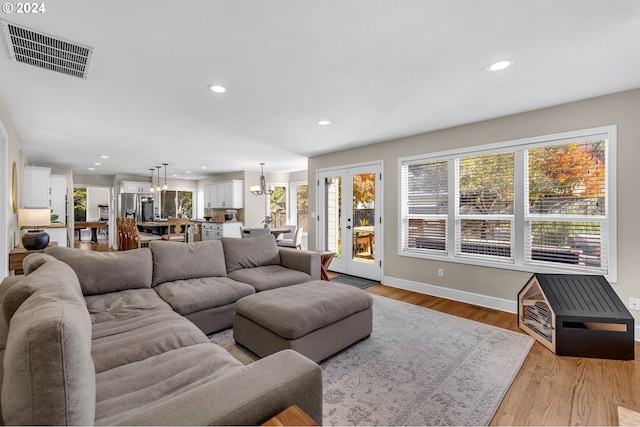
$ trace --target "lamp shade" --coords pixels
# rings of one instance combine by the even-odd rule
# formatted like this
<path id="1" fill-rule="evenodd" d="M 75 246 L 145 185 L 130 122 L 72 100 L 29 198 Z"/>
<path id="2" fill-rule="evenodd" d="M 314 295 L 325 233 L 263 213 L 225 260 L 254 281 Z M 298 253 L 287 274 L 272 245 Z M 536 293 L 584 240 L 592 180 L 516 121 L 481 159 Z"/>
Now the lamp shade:
<path id="1" fill-rule="evenodd" d="M 51 211 L 48 209 L 19 209 L 18 216 L 18 225 L 22 227 L 39 227 L 43 226 L 50 225 Z"/>
<path id="2" fill-rule="evenodd" d="M 51 211 L 48 209 L 19 209 L 18 216 L 18 225 L 22 227 L 40 227 L 50 225 Z M 43 249 L 49 244 L 49 235 L 41 229 L 32 229 L 25 232 L 22 237 L 22 243 L 24 248 L 30 250 L 38 250 Z"/>

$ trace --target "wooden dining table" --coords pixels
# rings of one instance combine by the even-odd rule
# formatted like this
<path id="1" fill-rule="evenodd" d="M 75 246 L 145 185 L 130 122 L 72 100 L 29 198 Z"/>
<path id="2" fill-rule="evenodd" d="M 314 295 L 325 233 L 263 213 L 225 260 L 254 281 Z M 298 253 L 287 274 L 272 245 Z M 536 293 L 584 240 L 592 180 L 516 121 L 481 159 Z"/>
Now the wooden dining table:
<path id="1" fill-rule="evenodd" d="M 274 235 L 277 239 L 282 234 L 288 233 L 292 231 L 290 228 L 286 227 L 269 227 L 269 232 Z M 252 230 L 264 230 L 264 228 L 243 228 L 243 233 L 248 234 L 250 235 Z"/>

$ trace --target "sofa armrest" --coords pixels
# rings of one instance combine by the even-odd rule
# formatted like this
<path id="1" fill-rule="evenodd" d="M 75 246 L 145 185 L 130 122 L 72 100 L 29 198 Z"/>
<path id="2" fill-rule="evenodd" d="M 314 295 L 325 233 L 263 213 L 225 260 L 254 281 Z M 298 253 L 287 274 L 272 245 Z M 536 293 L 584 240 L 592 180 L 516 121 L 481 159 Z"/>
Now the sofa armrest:
<path id="1" fill-rule="evenodd" d="M 321 368 L 316 363 L 292 350 L 283 350 L 198 387 L 188 392 L 144 410 L 120 421 L 121 425 L 259 425 L 295 403 L 321 426 L 322 424 L 322 379 Z"/>
<path id="2" fill-rule="evenodd" d="M 321 266 L 320 253 L 315 251 L 300 250 L 289 248 L 279 248 L 280 256 L 280 262 L 282 266 L 309 274 L 311 276 L 311 280 L 321 280 Z"/>

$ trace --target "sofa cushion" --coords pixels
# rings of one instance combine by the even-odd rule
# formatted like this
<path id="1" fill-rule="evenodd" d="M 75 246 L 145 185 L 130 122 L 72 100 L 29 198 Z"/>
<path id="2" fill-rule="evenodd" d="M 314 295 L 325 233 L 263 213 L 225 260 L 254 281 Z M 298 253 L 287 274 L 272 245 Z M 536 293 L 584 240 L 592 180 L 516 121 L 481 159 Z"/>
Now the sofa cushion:
<path id="1" fill-rule="evenodd" d="M 155 291 L 177 312 L 184 315 L 207 309 L 218 307 L 233 303 L 245 296 L 255 293 L 255 289 L 251 285 L 233 280 L 227 277 L 204 277 L 185 280 L 178 280 L 170 282 L 166 282 L 156 286 Z"/>
<path id="2" fill-rule="evenodd" d="M 171 307 L 152 289 L 134 289 L 98 295 L 86 296 L 85 299 L 91 318 L 93 324 L 114 320 L 124 320 L 132 317 L 136 317 L 148 312 L 159 310 L 169 312 L 173 311 Z"/>
<path id="3" fill-rule="evenodd" d="M 39 268 L 23 278 L 8 289 L 5 294 L 2 300 L 3 314 L 8 325 L 12 317 L 21 305 L 33 294 L 38 290 L 46 286 L 54 284 L 63 285 L 71 290 L 76 292 L 79 298 L 82 299 L 82 293 L 78 279 L 73 270 L 65 263 L 56 260 L 53 262 L 48 262 L 46 267 Z"/>
<path id="4" fill-rule="evenodd" d="M 47 247 L 44 252 L 70 265 L 78 276 L 84 295 L 93 295 L 129 289 L 147 288 L 151 287 L 152 267 L 151 251 L 147 248 L 143 248 L 120 252 L 96 252 L 63 247 Z"/>
<path id="5" fill-rule="evenodd" d="M 33 253 L 26 256 L 23 260 L 23 271 L 25 276 L 28 275 L 39 268 L 41 266 L 48 262 L 57 261 L 57 259 L 49 255 L 42 253 Z"/>
<path id="6" fill-rule="evenodd" d="M 259 292 L 277 288 L 287 286 L 303 283 L 311 280 L 311 277 L 306 273 L 291 269 L 278 265 L 269 265 L 260 267 L 240 269 L 229 273 L 228 277 L 238 281 L 250 284 Z"/>
<path id="7" fill-rule="evenodd" d="M 153 256 L 153 286 L 165 282 L 193 278 L 226 276 L 226 270 L 224 254 L 222 244 L 219 240 L 211 240 L 198 242 L 175 244 L 179 242 L 159 241 L 150 242 L 149 247 Z"/>
<path id="8" fill-rule="evenodd" d="M 209 342 L 207 336 L 193 324 L 177 313 L 170 309 L 159 308 L 157 309 L 142 310 L 136 315 L 132 314 L 111 320 L 94 324 L 92 338 L 92 355 L 97 373 L 127 364 L 132 363 L 176 349 Z"/>
<path id="9" fill-rule="evenodd" d="M 2 392 L 2 405 L 4 420 L 7 424 L 26 425 L 92 425 L 95 417 L 95 372 L 91 354 L 91 322 L 82 295 L 64 283 L 52 283 L 38 290 L 23 303 L 12 318 L 4 359 L 4 376 Z"/>
<path id="10" fill-rule="evenodd" d="M 244 268 L 249 268 L 270 265 L 276 265 L 280 263 L 280 259 L 279 250 L 274 236 L 270 234 L 251 238 L 221 238 L 224 249 L 224 254 L 226 262 L 227 273 L 229 273 Z"/>
<path id="11" fill-rule="evenodd" d="M 243 365 L 222 348 L 209 342 L 174 350 L 159 355 L 97 374 L 96 417 L 96 425 L 114 425 L 134 414 L 164 402 L 206 383 L 240 369 Z M 242 391 L 229 390 L 230 393 Z M 212 395 L 213 399 L 219 398 Z"/>

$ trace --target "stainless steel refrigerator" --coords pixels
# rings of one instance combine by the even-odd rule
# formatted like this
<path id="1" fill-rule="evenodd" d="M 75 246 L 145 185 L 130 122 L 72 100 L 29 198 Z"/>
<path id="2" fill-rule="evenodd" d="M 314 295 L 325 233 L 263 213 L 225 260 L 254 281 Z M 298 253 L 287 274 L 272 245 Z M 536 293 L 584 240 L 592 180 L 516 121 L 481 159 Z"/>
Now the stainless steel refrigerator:
<path id="1" fill-rule="evenodd" d="M 119 196 L 119 216 L 126 218 L 128 217 L 135 218 L 137 222 L 154 221 L 154 194 L 132 193 L 121 193 Z"/>

